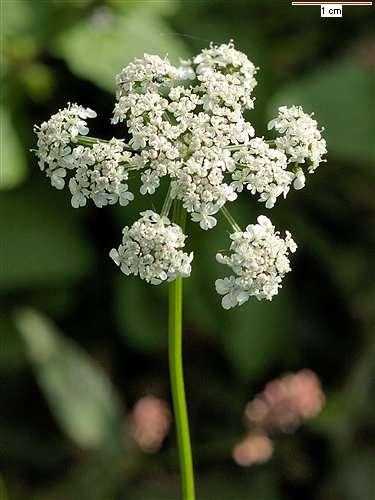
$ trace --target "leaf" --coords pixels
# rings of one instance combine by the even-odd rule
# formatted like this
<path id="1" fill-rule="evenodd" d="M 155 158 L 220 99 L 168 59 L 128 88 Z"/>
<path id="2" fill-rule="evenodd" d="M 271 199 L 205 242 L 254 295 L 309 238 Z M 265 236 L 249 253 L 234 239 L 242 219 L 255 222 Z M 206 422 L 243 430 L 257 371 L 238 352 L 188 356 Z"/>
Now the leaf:
<path id="1" fill-rule="evenodd" d="M 186 50 L 182 41 L 174 38 L 171 30 L 157 11 L 144 7 L 131 9 L 126 12 L 109 12 L 100 20 L 94 16 L 83 20 L 71 29 L 64 32 L 58 39 L 55 46 L 55 53 L 66 61 L 71 71 L 80 77 L 89 80 L 108 91 L 115 92 L 115 75 L 135 57 L 141 57 L 144 52 L 158 54 L 163 58 L 167 53 L 171 59 L 177 62 L 178 58 L 187 56 Z"/>
<path id="2" fill-rule="evenodd" d="M 118 439 L 121 434 L 121 413 L 120 404 L 107 377 L 82 349 L 71 340 L 63 337 L 50 321 L 31 309 L 25 309 L 18 312 L 16 316 L 16 324 L 26 344 L 28 356 L 33 365 L 38 382 L 57 421 L 66 434 L 79 446 L 83 448 L 97 448 L 101 446 L 114 436 Z"/>
<path id="3" fill-rule="evenodd" d="M 246 379 L 265 374 L 272 363 L 285 349 L 286 343 L 291 340 L 293 333 L 292 321 L 293 317 L 293 310 L 284 287 L 272 302 L 260 301 L 251 297 L 248 302 L 232 310 L 226 311 L 222 319 L 220 331 L 220 339 L 225 352 L 233 367 L 240 377 Z"/>
<path id="4" fill-rule="evenodd" d="M 30 29 L 30 25 L 34 15 L 32 4 L 28 2 L 12 2 L 10 0 L 2 10 L 3 21 L 2 24 L 2 29 L 6 35 L 20 35 L 20 33 L 26 32 Z"/>
<path id="5" fill-rule="evenodd" d="M 332 154 L 344 160 L 360 161 L 373 164 L 375 160 L 373 139 L 374 129 L 372 102 L 373 77 L 370 71 L 361 66 L 359 61 L 351 57 L 323 67 L 314 73 L 308 75 L 303 79 L 286 87 L 274 97 L 270 110 L 273 117 L 278 106 L 283 105 L 299 104 L 303 106 L 306 112 L 314 112 L 319 125 L 325 127 L 324 135 L 327 141 L 328 157 Z"/>
<path id="6" fill-rule="evenodd" d="M 69 283 L 80 278 L 86 274 L 92 266 L 93 260 L 91 249 L 79 231 L 78 225 L 71 208 L 62 206 L 54 199 L 57 194 L 51 192 L 50 198 L 46 197 L 37 190 L 32 188 L 2 194 L 0 201 L 0 231 L 2 239 L 0 250 L 1 271 L 0 276 L 0 289 L 5 290 L 20 288 L 27 288 L 46 285 L 53 288 L 58 284 Z"/>
<path id="7" fill-rule="evenodd" d="M 0 190 L 11 189 L 24 181 L 27 171 L 26 162 L 23 150 L 23 147 L 12 124 L 10 115 L 6 108 L 0 106 L 1 141 L 1 154 L 0 177 Z"/>
<path id="8" fill-rule="evenodd" d="M 154 10 L 163 14 L 171 15 L 178 11 L 181 6 L 181 0 L 164 0 L 161 2 L 150 2 L 146 5 L 148 10 Z M 118 9 L 121 9 L 128 13 L 130 8 L 129 2 L 125 1 L 125 2 L 118 3 L 117 0 L 112 0 L 112 4 Z"/>

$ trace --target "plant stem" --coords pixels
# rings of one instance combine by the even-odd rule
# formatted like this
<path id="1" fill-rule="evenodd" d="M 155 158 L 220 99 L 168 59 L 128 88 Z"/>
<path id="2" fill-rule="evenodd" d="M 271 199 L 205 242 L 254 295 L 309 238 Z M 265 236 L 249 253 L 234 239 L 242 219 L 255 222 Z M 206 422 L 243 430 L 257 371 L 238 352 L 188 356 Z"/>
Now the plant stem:
<path id="1" fill-rule="evenodd" d="M 220 210 L 223 215 L 229 224 L 232 229 L 237 232 L 237 231 L 241 232 L 241 228 L 240 227 L 237 223 L 233 217 L 228 210 L 224 205 Z"/>
<path id="2" fill-rule="evenodd" d="M 169 363 L 171 387 L 175 422 L 176 428 L 181 477 L 182 496 L 183 500 L 195 500 L 195 493 L 193 468 L 189 428 L 184 383 L 182 353 L 182 317 L 183 285 L 182 278 L 179 277 L 169 284 Z M 185 212 L 178 201 L 174 201 L 173 219 L 175 223 L 184 226 L 185 216 Z"/>
<path id="3" fill-rule="evenodd" d="M 249 144 L 239 144 L 235 145 L 232 145 L 226 146 L 223 148 L 232 151 L 238 151 L 242 149 L 243 148 L 249 148 Z M 275 140 L 265 140 L 264 142 L 269 145 L 272 146 L 276 145 L 275 144 Z"/>
<path id="4" fill-rule="evenodd" d="M 161 211 L 161 215 L 163 216 L 167 216 L 168 217 L 169 212 L 172 205 L 173 200 L 171 196 L 171 194 L 172 184 L 170 183 L 163 206 Z"/>
<path id="5" fill-rule="evenodd" d="M 243 148 L 249 147 L 249 145 L 247 144 L 236 144 L 238 145 L 233 145 L 225 146 L 224 149 L 226 149 L 230 151 L 237 151 Z"/>
<path id="6" fill-rule="evenodd" d="M 86 146 L 91 146 L 97 143 L 106 143 L 110 142 L 108 140 L 87 136 L 78 135 L 75 139 L 75 143 L 80 144 Z M 124 150 L 132 152 L 133 151 L 134 151 L 128 144 L 124 144 Z"/>

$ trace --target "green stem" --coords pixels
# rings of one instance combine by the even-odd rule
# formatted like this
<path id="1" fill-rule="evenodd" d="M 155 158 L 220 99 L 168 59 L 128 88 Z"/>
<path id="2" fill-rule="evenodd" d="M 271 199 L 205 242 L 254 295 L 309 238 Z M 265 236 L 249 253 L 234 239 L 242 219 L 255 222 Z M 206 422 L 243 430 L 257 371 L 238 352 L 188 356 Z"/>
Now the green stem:
<path id="1" fill-rule="evenodd" d="M 237 144 L 239 145 L 234 145 L 226 146 L 223 148 L 232 151 L 237 151 L 243 148 L 247 148 L 250 146 L 246 144 Z"/>
<path id="2" fill-rule="evenodd" d="M 242 149 L 243 148 L 248 148 L 249 146 L 249 144 L 239 144 L 235 145 L 226 146 L 223 148 L 232 151 L 238 151 Z M 274 146 L 275 144 L 275 140 L 265 140 L 264 142 L 271 146 Z"/>
<path id="3" fill-rule="evenodd" d="M 229 224 L 232 229 L 236 232 L 238 231 L 241 232 L 241 228 L 240 227 L 237 223 L 233 217 L 230 213 L 228 209 L 224 206 L 219 209 Z"/>
<path id="4" fill-rule="evenodd" d="M 87 136 L 78 135 L 75 139 L 74 143 L 75 142 L 82 145 L 87 146 L 91 146 L 95 144 L 96 143 L 106 143 L 110 142 L 108 140 Z M 134 151 L 128 144 L 124 144 L 124 150 L 129 151 Z"/>
<path id="5" fill-rule="evenodd" d="M 172 205 L 173 200 L 171 196 L 172 185 L 170 182 L 164 203 L 161 211 L 161 215 L 163 216 L 167 216 L 168 217 L 169 212 Z"/>
<path id="6" fill-rule="evenodd" d="M 181 478 L 182 496 L 183 500 L 195 500 L 195 493 L 193 467 L 189 428 L 184 383 L 182 353 L 182 313 L 183 291 L 183 282 L 181 277 L 179 277 L 169 284 L 169 363 L 171 388 L 178 445 L 179 458 L 181 473 Z M 180 202 L 174 201 L 173 220 L 182 227 L 184 226 L 185 212 L 182 208 Z"/>

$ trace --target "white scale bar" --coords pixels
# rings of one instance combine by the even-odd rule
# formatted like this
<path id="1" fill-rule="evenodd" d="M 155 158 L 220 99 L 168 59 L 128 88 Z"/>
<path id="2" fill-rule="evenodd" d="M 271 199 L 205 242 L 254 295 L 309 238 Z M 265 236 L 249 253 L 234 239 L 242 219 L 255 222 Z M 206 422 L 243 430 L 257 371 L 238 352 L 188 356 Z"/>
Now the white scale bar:
<path id="1" fill-rule="evenodd" d="M 302 6 L 331 5 L 335 5 L 335 2 L 322 2 L 316 1 L 318 2 L 292 2 L 293 7 L 294 6 Z M 341 1 L 336 3 L 337 7 L 338 5 L 353 6 L 372 6 L 373 1 L 365 2 L 343 2 Z"/>

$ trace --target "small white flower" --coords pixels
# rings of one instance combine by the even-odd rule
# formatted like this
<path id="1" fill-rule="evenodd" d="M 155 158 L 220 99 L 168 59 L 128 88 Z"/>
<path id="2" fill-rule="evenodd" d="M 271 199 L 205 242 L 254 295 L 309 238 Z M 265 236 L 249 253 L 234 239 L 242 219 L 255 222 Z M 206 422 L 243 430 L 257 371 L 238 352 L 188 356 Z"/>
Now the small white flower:
<path id="1" fill-rule="evenodd" d="M 127 206 L 130 202 L 134 200 L 134 194 L 129 191 L 128 190 L 128 186 L 129 185 L 125 184 L 121 186 L 116 194 L 118 195 L 118 200 L 120 205 L 123 206 Z"/>
<path id="2" fill-rule="evenodd" d="M 78 208 L 86 205 L 86 197 L 82 191 L 81 192 L 79 184 L 73 179 L 70 179 L 69 184 L 69 188 L 72 195 L 71 203 L 73 208 Z"/>
<path id="3" fill-rule="evenodd" d="M 51 185 L 60 190 L 64 188 L 65 182 L 64 178 L 66 177 L 66 170 L 63 168 L 58 168 L 54 170 L 53 169 L 51 176 Z"/>
<path id="4" fill-rule="evenodd" d="M 217 223 L 217 221 L 213 214 L 217 213 L 217 209 L 211 204 L 208 204 L 201 206 L 201 207 L 199 212 L 193 212 L 191 216 L 193 222 L 199 222 L 200 226 L 203 230 L 207 230 L 213 228 Z"/>
<path id="5" fill-rule="evenodd" d="M 93 110 L 90 108 L 82 108 L 78 113 L 78 114 L 82 119 L 93 118 L 97 117 L 97 113 Z"/>
<path id="6" fill-rule="evenodd" d="M 302 189 L 305 185 L 306 179 L 302 169 L 299 168 L 296 172 L 295 174 L 295 178 L 293 182 L 293 185 L 294 189 L 298 190 Z"/>
<path id="7" fill-rule="evenodd" d="M 148 169 L 141 175 L 142 185 L 140 189 L 141 194 L 145 195 L 146 194 L 153 194 L 157 188 L 160 184 L 159 178 L 156 172 L 154 172 L 149 169 Z"/>

